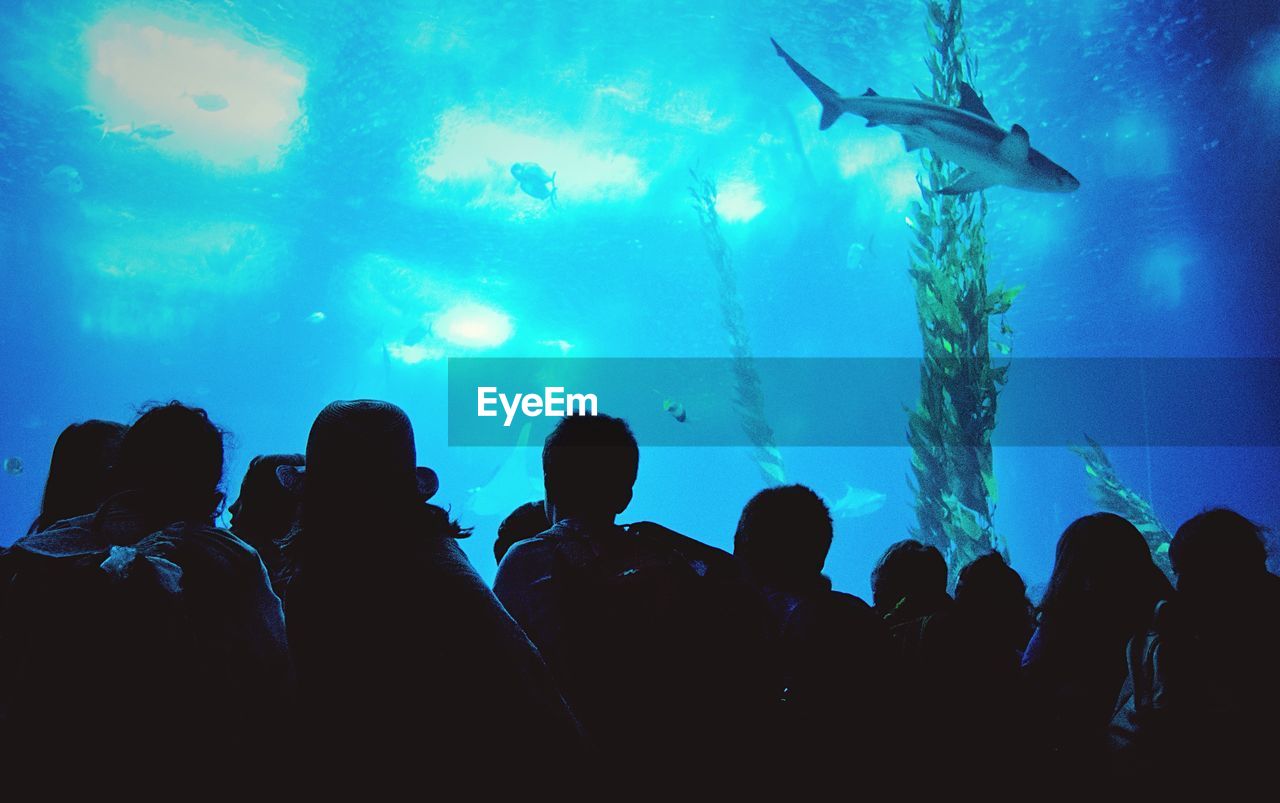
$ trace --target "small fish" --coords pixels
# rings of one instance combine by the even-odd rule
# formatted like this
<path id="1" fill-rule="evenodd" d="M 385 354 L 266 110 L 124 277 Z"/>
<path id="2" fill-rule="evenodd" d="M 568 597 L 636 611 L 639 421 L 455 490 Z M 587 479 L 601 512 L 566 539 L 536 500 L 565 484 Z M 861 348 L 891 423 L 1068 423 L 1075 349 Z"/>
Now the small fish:
<path id="1" fill-rule="evenodd" d="M 554 171 L 549 177 L 546 172 L 540 165 L 530 162 L 512 164 L 511 173 L 518 183 L 521 190 L 532 197 L 542 200 L 548 200 L 552 206 L 556 206 L 557 190 L 555 183 L 556 175 Z"/>
<path id="2" fill-rule="evenodd" d="M 68 114 L 76 116 L 92 127 L 98 127 L 102 125 L 105 120 L 105 115 L 99 110 L 91 105 L 85 104 L 73 107 L 67 110 Z"/>
<path id="3" fill-rule="evenodd" d="M 678 402 L 667 399 L 663 401 L 662 407 L 663 411 L 669 413 L 677 422 L 682 423 L 686 422 L 687 418 L 687 413 L 684 405 Z"/>
<path id="4" fill-rule="evenodd" d="M 230 104 L 223 95 L 217 93 L 207 92 L 195 94 L 188 94 L 184 93 L 184 96 L 192 100 L 196 107 L 207 112 L 216 112 L 227 108 Z"/>
<path id="5" fill-rule="evenodd" d="M 44 175 L 42 185 L 47 191 L 59 194 L 65 194 L 69 195 L 79 193 L 84 187 L 83 181 L 77 169 L 69 165 L 62 164 L 54 167 Z"/>
<path id="6" fill-rule="evenodd" d="M 866 242 L 852 242 L 846 252 L 846 266 L 848 269 L 855 270 L 861 269 L 871 255 L 877 233 L 873 232 Z"/>
<path id="7" fill-rule="evenodd" d="M 6 473 L 16 476 L 22 474 L 24 470 L 24 466 L 22 460 L 17 457 L 8 457 L 3 462 L 3 468 Z"/>
<path id="8" fill-rule="evenodd" d="M 327 317 L 325 313 L 321 311 L 316 311 L 307 316 L 306 321 L 312 324 L 320 324 L 324 322 Z"/>
<path id="9" fill-rule="evenodd" d="M 562 354 L 566 354 L 573 348 L 573 344 L 563 339 L 556 339 L 554 340 L 542 340 L 538 341 L 538 345 L 550 347 L 558 349 Z"/>
<path id="10" fill-rule="evenodd" d="M 831 506 L 831 515 L 836 518 L 848 518 L 864 516 L 879 510 L 884 505 L 886 498 L 885 494 L 872 490 L 846 484 L 846 493 Z"/>
<path id="11" fill-rule="evenodd" d="M 101 134 L 101 138 L 104 139 L 109 135 L 130 136 L 134 129 L 133 124 L 126 124 L 112 125 L 104 121 L 100 126 Z"/>
<path id="12" fill-rule="evenodd" d="M 280 311 L 272 311 L 263 316 L 264 322 L 270 325 L 274 325 L 280 321 L 282 317 Z"/>
<path id="13" fill-rule="evenodd" d="M 133 127 L 130 132 L 130 136 L 140 139 L 145 139 L 156 140 L 165 138 L 175 133 L 172 129 L 159 123 L 150 123 L 140 127 Z"/>

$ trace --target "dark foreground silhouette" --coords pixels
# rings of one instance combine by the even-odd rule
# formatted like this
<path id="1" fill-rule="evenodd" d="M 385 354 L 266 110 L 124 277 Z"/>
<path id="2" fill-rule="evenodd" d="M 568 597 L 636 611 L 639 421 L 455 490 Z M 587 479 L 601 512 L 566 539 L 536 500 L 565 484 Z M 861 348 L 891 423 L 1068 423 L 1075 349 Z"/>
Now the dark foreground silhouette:
<path id="1" fill-rule="evenodd" d="M 952 595 L 944 554 L 913 539 L 891 545 L 872 573 L 873 605 L 834 589 L 822 572 L 834 534 L 827 504 L 804 485 L 767 488 L 745 503 L 731 555 L 653 522 L 622 523 L 640 467 L 640 452 L 626 422 L 606 416 L 564 418 L 543 445 L 545 497 L 517 508 L 499 527 L 494 549 L 501 565 L 490 591 L 456 543 L 471 533 L 432 501 L 440 480 L 418 462 L 410 420 L 393 404 L 363 400 L 332 403 L 317 414 L 303 453 L 255 457 L 231 507 L 232 531 L 213 526 L 223 502 L 223 433 L 202 410 L 175 402 L 146 408 L 130 426 L 93 421 L 67 428 L 54 451 L 42 507 L 30 532 L 0 553 L 0 788 L 36 783 L 47 794 L 69 785 L 173 796 L 222 787 L 245 793 L 541 794 L 606 798 L 636 794 L 800 795 L 812 788 L 954 794 L 1176 792 L 1264 783 L 1277 747 L 1280 579 L 1268 573 L 1262 528 L 1232 510 L 1209 510 L 1179 527 L 1170 549 L 1177 589 L 1161 574 L 1134 525 L 1110 513 L 1084 516 L 1063 531 L 1045 596 L 1034 609 L 1019 575 L 996 553 L 962 567 Z"/>

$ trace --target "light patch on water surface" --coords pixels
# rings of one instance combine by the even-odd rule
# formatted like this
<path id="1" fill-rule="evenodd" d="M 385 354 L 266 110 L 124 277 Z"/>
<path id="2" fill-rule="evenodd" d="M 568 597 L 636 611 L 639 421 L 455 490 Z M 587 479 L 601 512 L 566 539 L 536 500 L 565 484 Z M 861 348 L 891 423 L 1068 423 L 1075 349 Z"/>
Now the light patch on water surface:
<path id="1" fill-rule="evenodd" d="M 560 202 L 566 206 L 577 203 L 625 200 L 641 197 L 647 192 L 650 181 L 637 158 L 591 142 L 586 137 L 567 128 L 551 128 L 543 118 L 499 121 L 470 110 L 455 107 L 439 116 L 436 133 L 422 143 L 415 165 L 421 191 L 429 195 L 445 191 L 468 195 L 471 206 L 519 209 L 543 206 L 549 202 L 524 195 L 509 169 L 516 162 L 531 162 L 541 166 L 548 175 L 554 174 Z"/>
<path id="2" fill-rule="evenodd" d="M 880 183 L 886 194 L 891 206 L 895 209 L 905 208 L 908 201 L 919 197 L 919 186 L 917 182 L 917 165 L 899 163 L 894 163 L 884 170 Z"/>
<path id="3" fill-rule="evenodd" d="M 718 189 L 715 205 L 719 217 L 727 222 L 748 222 L 765 210 L 765 205 L 759 198 L 760 188 L 753 182 L 741 178 L 724 182 Z"/>
<path id="4" fill-rule="evenodd" d="M 859 131 L 855 138 L 844 141 L 837 151 L 837 165 L 842 176 L 847 179 L 863 177 L 874 183 L 884 197 L 887 206 L 895 210 L 904 208 L 908 201 L 918 196 L 919 189 L 916 183 L 916 177 L 919 166 L 916 156 L 905 151 L 900 137 L 895 133 L 863 132 Z"/>
<path id="5" fill-rule="evenodd" d="M 363 256 L 346 272 L 336 290 L 360 324 L 375 327 L 378 347 L 391 359 L 409 366 L 445 358 L 452 350 L 493 348 L 504 343 L 515 333 L 511 317 L 498 309 L 492 300 L 475 292 L 450 276 L 451 272 L 439 264 L 417 262 L 386 254 L 372 253 Z"/>
<path id="6" fill-rule="evenodd" d="M 154 14 L 118 11 L 88 30 L 85 37 L 90 64 L 86 87 L 88 103 L 101 114 L 104 141 L 124 141 L 172 155 L 196 154 L 221 167 L 263 170 L 275 169 L 302 122 L 300 101 L 306 86 L 305 68 L 277 52 L 251 44 L 228 33 L 182 23 Z"/>
<path id="7" fill-rule="evenodd" d="M 1141 277 L 1144 294 L 1148 301 L 1158 306 L 1170 308 L 1178 306 L 1182 300 L 1186 272 L 1195 262 L 1195 255 L 1186 247 L 1178 245 L 1167 245 L 1160 247 L 1149 253 L 1143 264 Z"/>
<path id="8" fill-rule="evenodd" d="M 1280 131 L 1280 28 L 1271 32 L 1256 49 L 1248 79 L 1251 91 L 1257 103 L 1257 107 L 1262 116 L 1270 123 L 1274 131 Z"/>
<path id="9" fill-rule="evenodd" d="M 1169 173 L 1172 169 L 1170 134 L 1167 126 L 1159 119 L 1147 114 L 1135 112 L 1116 119 L 1107 133 L 1108 145 L 1103 168 L 1109 176 L 1153 176 Z"/>
<path id="10" fill-rule="evenodd" d="M 904 151 L 901 139 L 897 134 L 859 131 L 856 135 L 842 142 L 837 151 L 837 161 L 842 177 L 851 178 L 872 171 L 898 159 L 903 156 Z"/>
<path id="11" fill-rule="evenodd" d="M 221 315 L 226 306 L 275 285 L 285 250 L 269 230 L 256 223 L 238 221 L 170 219 L 88 206 L 85 215 L 97 230 L 78 257 L 87 264 L 85 304 L 79 317 L 83 330 L 119 337 L 146 339 L 170 339 Z"/>
<path id="12" fill-rule="evenodd" d="M 390 358 L 407 365 L 415 365 L 430 360 L 440 360 L 445 356 L 442 348 L 421 343 L 410 344 L 398 343 L 393 342 L 386 345 L 387 352 Z"/>
<path id="13" fill-rule="evenodd" d="M 593 90 L 594 96 L 606 105 L 616 106 L 629 113 L 643 116 L 655 121 L 677 127 L 690 129 L 704 133 L 718 133 L 728 128 L 733 122 L 733 118 L 716 110 L 711 103 L 711 92 L 686 88 L 676 88 L 656 93 L 652 91 L 650 80 L 644 76 L 631 76 L 617 81 L 604 83 Z"/>
<path id="14" fill-rule="evenodd" d="M 473 302 L 462 302 L 449 308 L 432 322 L 432 331 L 436 336 L 451 344 L 471 348 L 494 348 L 506 342 L 513 335 L 513 326 L 510 318 L 506 313 L 485 305 Z"/>

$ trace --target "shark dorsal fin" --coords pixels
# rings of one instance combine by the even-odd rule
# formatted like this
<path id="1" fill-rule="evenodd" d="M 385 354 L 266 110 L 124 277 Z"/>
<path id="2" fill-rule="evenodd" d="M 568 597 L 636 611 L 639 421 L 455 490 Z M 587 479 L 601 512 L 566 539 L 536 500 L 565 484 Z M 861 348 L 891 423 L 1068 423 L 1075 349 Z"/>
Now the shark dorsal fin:
<path id="1" fill-rule="evenodd" d="M 1020 164 L 1027 161 L 1029 150 L 1029 136 L 1026 130 L 1016 123 L 1009 134 L 998 144 L 996 149 L 999 156 L 1002 160 L 1012 164 Z"/>
<path id="2" fill-rule="evenodd" d="M 875 92 L 874 89 L 868 87 L 861 97 L 879 97 L 878 93 Z M 869 118 L 866 127 L 876 127 L 880 125 L 880 123 L 874 120 Z"/>
<path id="3" fill-rule="evenodd" d="M 981 98 L 973 88 L 965 82 L 960 82 L 959 87 L 960 97 L 959 108 L 994 122 L 993 116 L 985 106 Z"/>

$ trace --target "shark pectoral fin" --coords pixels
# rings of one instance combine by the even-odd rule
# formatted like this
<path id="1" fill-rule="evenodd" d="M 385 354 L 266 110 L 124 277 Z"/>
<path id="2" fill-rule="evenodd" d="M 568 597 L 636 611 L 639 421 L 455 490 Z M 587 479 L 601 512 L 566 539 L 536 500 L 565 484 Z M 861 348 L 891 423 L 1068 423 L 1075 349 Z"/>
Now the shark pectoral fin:
<path id="1" fill-rule="evenodd" d="M 904 132 L 902 134 L 902 138 L 905 149 L 909 152 L 915 151 L 924 146 L 924 144 L 921 140 L 910 134 Z"/>
<path id="2" fill-rule="evenodd" d="M 938 192 L 943 195 L 954 195 L 970 193 L 984 189 L 997 183 L 982 174 L 970 172 L 955 181 L 949 186 Z"/>
<path id="3" fill-rule="evenodd" d="M 968 84 L 964 82 L 960 82 L 959 86 L 960 98 L 959 108 L 985 118 L 994 122 L 993 116 L 985 106 L 981 98 L 973 88 Z"/>
<path id="4" fill-rule="evenodd" d="M 1029 136 L 1026 130 L 1016 123 L 1010 132 L 996 147 L 997 153 L 1001 160 L 1013 164 L 1025 163 L 1028 159 L 1029 145 Z"/>

